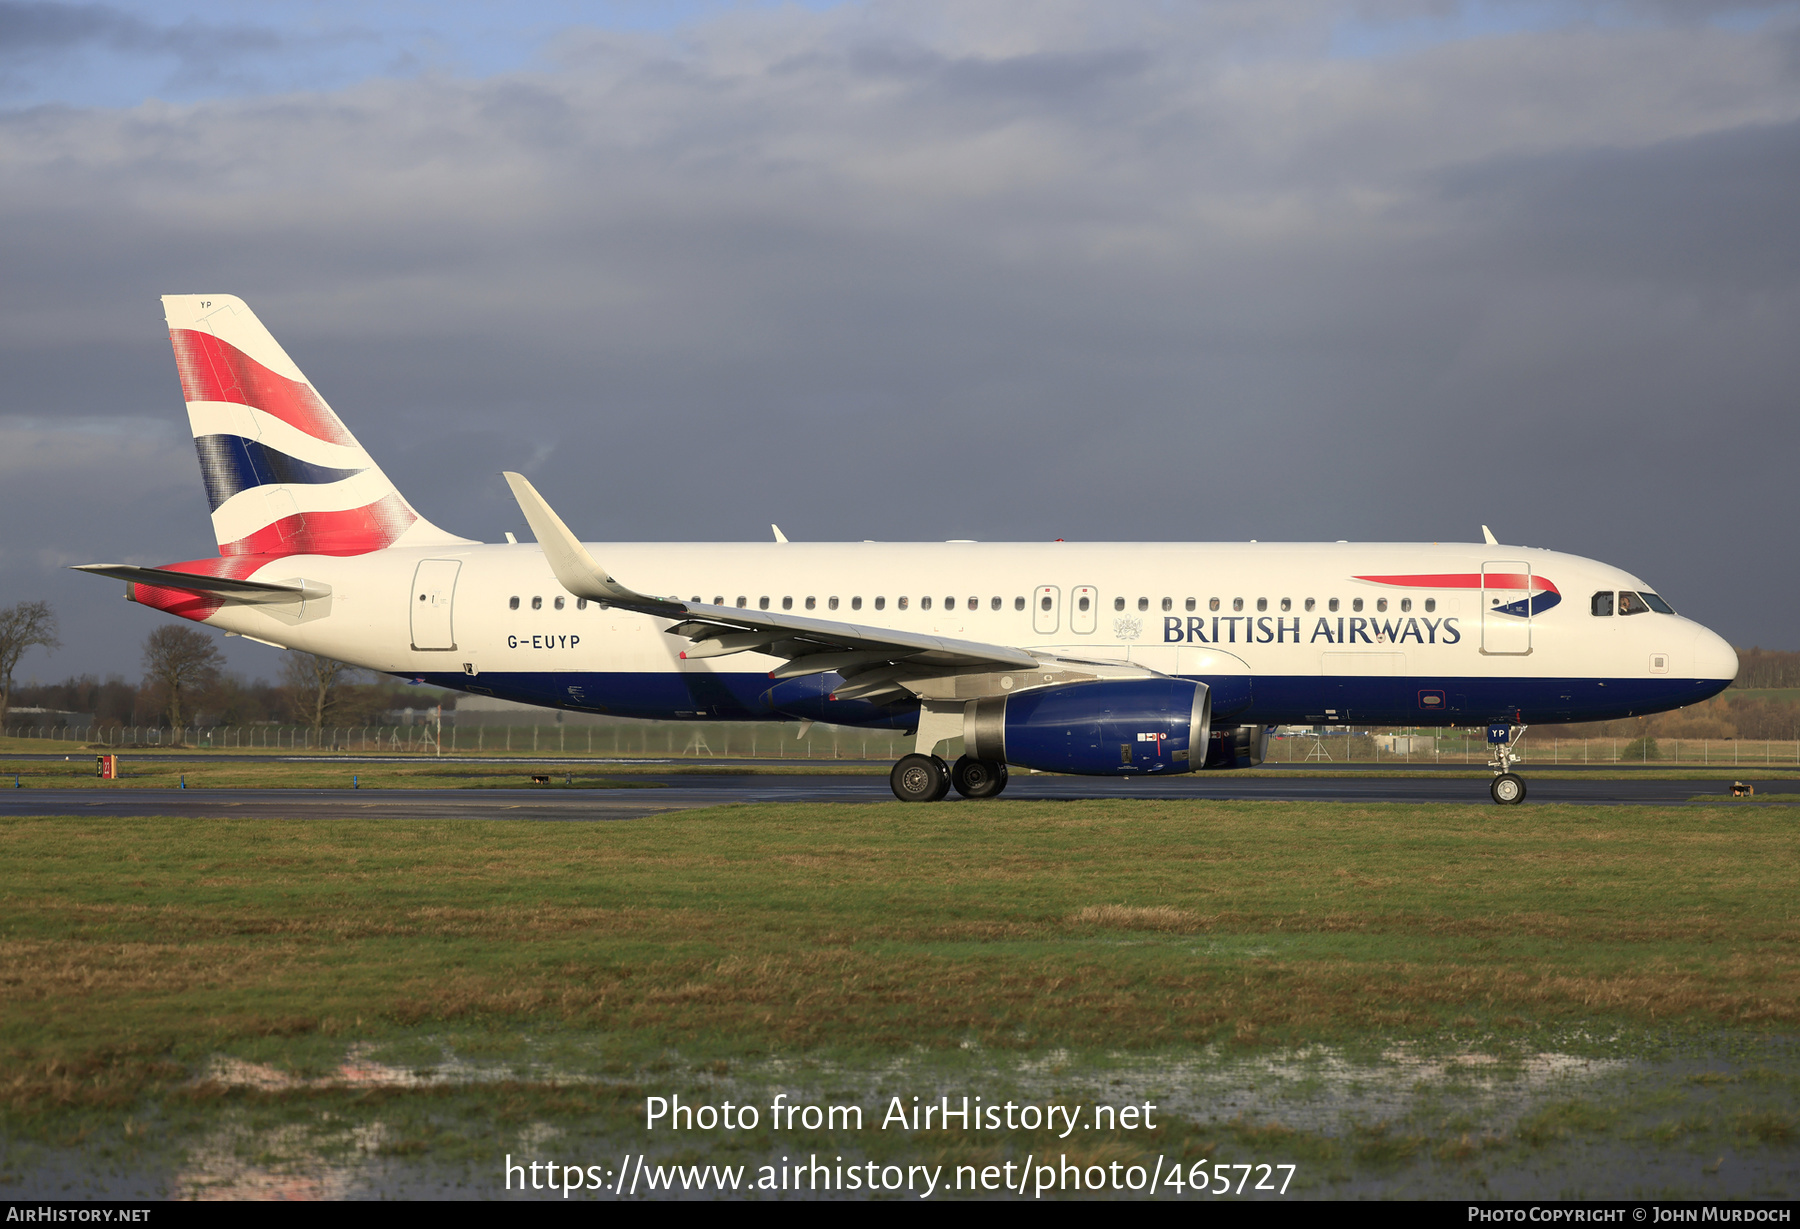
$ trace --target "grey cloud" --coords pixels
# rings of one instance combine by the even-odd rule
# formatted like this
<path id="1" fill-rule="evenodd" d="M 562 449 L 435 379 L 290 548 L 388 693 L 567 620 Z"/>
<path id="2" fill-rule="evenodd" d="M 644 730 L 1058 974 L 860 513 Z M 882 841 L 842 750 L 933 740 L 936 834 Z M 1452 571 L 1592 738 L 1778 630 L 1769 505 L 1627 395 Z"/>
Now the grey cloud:
<path id="1" fill-rule="evenodd" d="M 1466 40 L 1367 64 L 1317 51 L 1343 7 L 965 4 L 733 15 L 664 40 L 591 32 L 564 41 L 554 70 L 482 81 L 376 82 L 328 95 L 0 117 L 0 226 L 31 241 L 0 248 L 2 416 L 130 415 L 183 428 L 154 296 L 212 289 L 243 293 L 415 503 L 440 524 L 492 540 L 521 524 L 494 471 L 521 465 L 585 534 L 613 539 L 762 538 L 770 521 L 810 538 L 1470 538 L 1485 520 L 1511 540 L 1567 548 L 1633 567 L 1736 640 L 1788 644 L 1800 582 L 1755 561 L 1785 548 L 1785 478 L 1794 453 L 1794 205 L 1800 101 L 1783 35 L 1669 25 Z M 190 558 L 211 548 L 193 460 L 174 447 L 131 457 L 98 454 L 66 480 L 92 494 L 64 517 L 33 521 L 34 503 L 0 490 L 0 517 L 32 529 L 0 578 L 0 602 L 43 593 L 68 608 L 101 587 L 33 564 L 39 543 L 71 558 Z M 116 639 L 142 638 L 147 615 L 105 607 Z"/>
<path id="2" fill-rule="evenodd" d="M 92 79 L 119 70 L 135 81 L 181 97 L 205 90 L 253 92 L 274 87 L 291 88 L 300 78 L 331 70 L 330 55 L 353 46 L 372 47 L 378 40 L 368 31 L 357 28 L 286 30 L 250 23 L 219 23 L 190 18 L 175 22 L 154 22 L 123 8 L 102 4 L 64 4 L 38 0 L 0 0 L 0 98 L 32 97 L 46 82 L 72 75 L 92 87 Z"/>
<path id="3" fill-rule="evenodd" d="M 192 58 L 235 52 L 269 52 L 281 48 L 288 40 L 273 30 L 249 25 L 220 25 L 191 19 L 172 24 L 153 24 L 125 10 L 102 4 L 67 4 L 36 0 L 0 0 L 0 58 L 17 58 L 96 45 L 117 51 L 169 54 Z"/>

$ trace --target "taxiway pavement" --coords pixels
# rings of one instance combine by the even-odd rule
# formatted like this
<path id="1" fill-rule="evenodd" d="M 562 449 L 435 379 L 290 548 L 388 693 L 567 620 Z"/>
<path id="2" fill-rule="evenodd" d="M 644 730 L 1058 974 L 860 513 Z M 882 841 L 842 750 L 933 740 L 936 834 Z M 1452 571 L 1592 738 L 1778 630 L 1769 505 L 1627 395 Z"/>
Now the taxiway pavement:
<path id="1" fill-rule="evenodd" d="M 275 819 L 506 819 L 575 821 L 618 820 L 730 804 L 891 802 L 893 798 L 884 775 L 668 775 L 647 775 L 632 778 L 658 788 L 380 789 L 0 789 L 0 816 L 49 815 L 248 817 Z M 1309 771 L 1288 776 L 1233 777 L 1229 774 L 1120 780 L 1015 773 L 1002 799 L 976 803 L 949 797 L 963 806 L 1002 806 L 1018 800 L 1143 799 L 1207 801 L 1238 800 L 1489 805 L 1486 780 L 1473 778 L 1321 776 Z M 1713 801 L 1726 805 L 1793 804 L 1800 800 L 1800 780 L 1756 781 L 1757 797 L 1741 801 L 1729 798 L 1729 783 L 1716 780 L 1527 778 L 1527 806 L 1549 804 L 1690 806 Z"/>

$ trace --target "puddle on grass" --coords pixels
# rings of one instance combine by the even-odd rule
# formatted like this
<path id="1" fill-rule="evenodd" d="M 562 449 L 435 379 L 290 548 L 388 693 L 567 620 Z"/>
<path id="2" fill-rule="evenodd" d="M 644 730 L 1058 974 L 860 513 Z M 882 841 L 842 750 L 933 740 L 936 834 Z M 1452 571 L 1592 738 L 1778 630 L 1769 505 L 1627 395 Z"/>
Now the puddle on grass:
<path id="1" fill-rule="evenodd" d="M 870 1066 L 810 1058 L 779 1058 L 733 1064 L 722 1074 L 703 1069 L 684 1076 L 682 1082 L 716 1088 L 719 1095 L 754 1102 L 778 1090 L 809 1099 L 852 1092 L 872 1114 L 897 1090 L 926 1098 L 1007 1095 L 1029 1100 L 1124 1105 L 1149 1102 L 1196 1125 L 1277 1123 L 1286 1128 L 1335 1137 L 1374 1122 L 1394 1122 L 1447 1095 L 1502 1130 L 1543 1096 L 1576 1093 L 1584 1083 L 1631 1067 L 1630 1062 L 1546 1050 L 1508 1058 L 1469 1049 L 1430 1054 L 1399 1044 L 1372 1058 L 1353 1058 L 1335 1047 L 1312 1046 L 1269 1054 L 1239 1056 L 1211 1047 L 1180 1056 L 1130 1054 L 1080 1055 L 1061 1049 L 1035 1056 L 1001 1056 L 970 1046 L 954 1056 L 922 1051 Z M 354 1043 L 332 1073 L 307 1077 L 228 1055 L 213 1056 L 195 1081 L 261 1092 L 378 1088 L 409 1089 L 450 1088 L 514 1081 L 553 1085 L 625 1084 L 655 1087 L 667 1075 L 640 1069 L 607 1078 L 544 1061 L 472 1062 L 457 1056 L 449 1045 L 429 1039 L 442 1053 L 438 1063 L 393 1064 L 376 1061 L 372 1043 Z"/>
<path id="2" fill-rule="evenodd" d="M 187 1148 L 186 1163 L 173 1175 L 168 1196 L 177 1200 L 222 1201 L 309 1201 L 350 1199 L 364 1193 L 368 1162 L 389 1132 L 380 1121 L 346 1127 L 340 1133 L 312 1126 L 293 1125 L 257 1131 L 240 1122 L 227 1122 Z"/>
<path id="3" fill-rule="evenodd" d="M 378 1048 L 370 1042 L 350 1045 L 343 1061 L 330 1075 L 303 1077 L 270 1066 L 227 1055 L 215 1055 L 193 1082 L 266 1092 L 282 1092 L 312 1089 L 409 1088 L 453 1087 L 518 1080 L 549 1083 L 592 1083 L 592 1078 L 553 1069 L 518 1068 L 498 1063 L 483 1064 L 464 1061 L 446 1047 L 442 1062 L 428 1066 L 381 1063 L 372 1057 Z"/>
<path id="4" fill-rule="evenodd" d="M 1800 1056 L 1788 1038 L 1728 1041 L 1633 1058 L 1624 1042 L 1571 1035 L 1563 1049 L 1395 1044 L 1376 1052 L 1315 1045 L 1251 1053 L 1214 1047 L 1159 1054 L 988 1051 L 971 1043 L 957 1052 L 917 1051 L 861 1061 L 820 1056 L 778 1057 L 713 1064 L 670 1053 L 654 1063 L 621 1065 L 602 1039 L 522 1037 L 503 1060 L 472 1060 L 456 1053 L 455 1037 L 424 1036 L 388 1050 L 366 1042 L 347 1046 L 337 1064 L 302 1074 L 223 1053 L 203 1063 L 193 1082 L 260 1095 L 218 1102 L 188 1136 L 167 1141 L 174 1164 L 159 1178 L 142 1170 L 88 1179 L 91 1193 L 152 1188 L 175 1198 L 269 1200 L 497 1196 L 498 1156 L 603 1158 L 646 1147 L 637 1096 L 680 1091 L 685 1098 L 767 1105 L 777 1092 L 794 1101 L 863 1105 L 866 1127 L 861 1136 L 836 1136 L 830 1147 L 904 1158 L 912 1137 L 878 1130 L 890 1097 L 1125 1106 L 1153 1102 L 1161 1122 L 1184 1124 L 1170 1140 L 1270 1161 L 1291 1142 L 1313 1151 L 1302 1193 L 1318 1196 L 1553 1197 L 1560 1195 L 1763 1195 L 1800 1189 L 1800 1152 L 1792 1136 L 1791 1092 L 1800 1082 Z M 507 1082 L 538 1089 L 613 1087 L 633 1091 L 605 1108 L 503 1115 L 488 1088 Z M 731 1141 L 704 1134 L 655 1143 L 665 1161 L 695 1148 L 758 1163 L 771 1139 Z M 49 1175 L 66 1175 L 84 1151 L 57 1148 L 22 1166 L 12 1195 L 50 1194 Z M 1546 1128 L 1545 1123 L 1572 1104 L 1608 1125 Z M 1754 1111 L 1787 1124 L 1772 1136 L 1750 1138 L 1740 1124 Z M 1000 1134 L 977 1143 L 999 1155 L 1031 1141 Z M 1369 1160 L 1371 1139 L 1411 1141 L 1385 1159 Z M 1668 1133 L 1681 1116 L 1710 1125 Z M 1118 1146 L 1076 1137 L 1072 1149 Z"/>

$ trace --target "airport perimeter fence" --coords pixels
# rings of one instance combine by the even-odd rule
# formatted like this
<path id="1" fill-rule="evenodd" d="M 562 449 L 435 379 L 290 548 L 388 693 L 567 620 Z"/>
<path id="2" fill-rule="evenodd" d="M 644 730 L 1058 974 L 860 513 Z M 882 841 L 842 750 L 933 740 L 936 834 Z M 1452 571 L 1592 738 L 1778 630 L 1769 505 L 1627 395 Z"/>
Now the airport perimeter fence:
<path id="1" fill-rule="evenodd" d="M 15 726 L 0 731 L 4 738 L 40 740 L 69 748 L 243 750 L 325 753 L 436 755 L 587 756 L 633 758 L 891 761 L 912 750 L 912 737 L 899 731 L 790 723 L 644 722 L 608 725 L 478 726 L 460 730 L 452 725 L 419 724 L 351 727 L 261 726 L 191 728 Z M 1514 749 L 1531 766 L 1646 765 L 1719 767 L 1800 766 L 1800 740 L 1567 738 L 1528 732 Z M 1376 764 L 1383 765 L 1485 765 L 1490 753 L 1482 730 L 1441 729 L 1411 732 L 1345 727 L 1319 733 L 1284 732 L 1270 739 L 1266 763 L 1282 765 Z"/>
<path id="2" fill-rule="evenodd" d="M 476 726 L 460 730 L 453 725 L 422 724 L 325 728 L 317 733 L 309 726 L 181 727 L 6 727 L 0 736 L 60 743 L 72 748 L 238 750 L 358 754 L 564 756 L 802 760 L 893 760 L 911 750 L 912 738 L 898 731 L 817 725 L 804 729 L 797 723 L 717 723 L 645 722 L 609 725 Z"/>

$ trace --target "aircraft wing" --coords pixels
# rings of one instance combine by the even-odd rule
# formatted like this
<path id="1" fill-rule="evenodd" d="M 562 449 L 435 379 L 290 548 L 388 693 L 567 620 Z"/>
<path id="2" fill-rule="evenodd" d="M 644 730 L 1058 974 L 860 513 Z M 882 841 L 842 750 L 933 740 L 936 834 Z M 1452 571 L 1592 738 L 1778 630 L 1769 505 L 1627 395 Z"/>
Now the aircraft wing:
<path id="1" fill-rule="evenodd" d="M 695 644 L 682 657 L 692 659 L 750 651 L 791 659 L 772 674 L 779 679 L 834 670 L 855 681 L 838 693 L 869 696 L 901 689 L 908 677 L 999 670 L 1036 669 L 1043 659 L 1023 649 L 790 614 L 700 603 L 638 593 L 611 577 L 523 475 L 507 472 L 505 477 L 561 585 L 572 594 L 628 610 L 677 621 L 666 631 L 687 638 Z"/>

